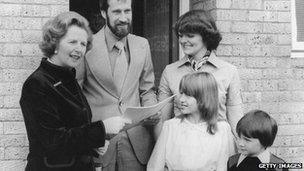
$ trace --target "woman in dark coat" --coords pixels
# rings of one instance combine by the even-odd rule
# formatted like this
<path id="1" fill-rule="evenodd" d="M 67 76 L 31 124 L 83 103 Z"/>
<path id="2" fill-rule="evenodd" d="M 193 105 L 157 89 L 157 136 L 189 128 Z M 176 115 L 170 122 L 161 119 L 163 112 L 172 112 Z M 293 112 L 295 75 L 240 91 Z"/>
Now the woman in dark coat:
<path id="1" fill-rule="evenodd" d="M 59 15 L 45 24 L 43 30 L 43 40 L 39 47 L 47 58 L 43 58 L 39 67 L 28 77 L 23 86 L 20 103 L 25 123 L 29 141 L 29 148 L 28 161 L 25 171 L 89 171 L 94 170 L 92 156 L 98 156 L 98 148 L 104 146 L 105 142 L 106 129 L 103 122 L 99 121 L 91 123 L 91 111 L 86 99 L 82 93 L 80 88 L 75 78 L 75 67 L 79 64 L 87 51 L 91 48 L 92 34 L 88 26 L 87 20 L 75 12 L 66 12 Z M 110 131 L 106 133 L 116 133 Z"/>

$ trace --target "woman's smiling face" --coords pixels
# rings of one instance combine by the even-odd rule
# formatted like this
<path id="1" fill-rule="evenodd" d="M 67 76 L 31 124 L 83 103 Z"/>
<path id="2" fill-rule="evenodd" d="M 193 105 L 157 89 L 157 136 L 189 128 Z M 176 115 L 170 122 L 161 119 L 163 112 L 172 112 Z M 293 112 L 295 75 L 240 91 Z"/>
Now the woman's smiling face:
<path id="1" fill-rule="evenodd" d="M 200 34 L 196 33 L 179 33 L 179 42 L 181 46 L 183 51 L 186 55 L 193 56 L 203 56 L 206 51 L 206 48 L 203 42 L 202 37 Z"/>
<path id="2" fill-rule="evenodd" d="M 60 39 L 57 49 L 57 54 L 53 55 L 51 59 L 54 63 L 55 64 L 64 67 L 68 67 L 72 68 L 77 66 L 80 62 L 86 52 L 87 42 L 88 36 L 87 32 L 83 29 L 77 26 L 73 25 L 69 27 L 65 36 Z"/>

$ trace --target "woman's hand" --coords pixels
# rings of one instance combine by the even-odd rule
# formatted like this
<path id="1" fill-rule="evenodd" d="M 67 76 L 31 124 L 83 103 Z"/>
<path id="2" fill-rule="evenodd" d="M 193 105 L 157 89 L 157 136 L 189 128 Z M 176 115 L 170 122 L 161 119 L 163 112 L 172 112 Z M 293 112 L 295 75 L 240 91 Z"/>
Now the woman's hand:
<path id="1" fill-rule="evenodd" d="M 104 155 L 105 154 L 107 150 L 109 145 L 109 141 L 107 140 L 105 140 L 105 145 L 102 147 L 96 148 L 95 151 L 100 155 Z"/>

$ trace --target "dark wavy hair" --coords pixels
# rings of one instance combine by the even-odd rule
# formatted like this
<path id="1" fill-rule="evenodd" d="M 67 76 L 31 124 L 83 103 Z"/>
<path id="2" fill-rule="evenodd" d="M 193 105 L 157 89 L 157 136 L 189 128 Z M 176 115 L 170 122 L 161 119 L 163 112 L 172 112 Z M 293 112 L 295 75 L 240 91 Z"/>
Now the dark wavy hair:
<path id="1" fill-rule="evenodd" d="M 202 10 L 191 10 L 179 17 L 177 21 L 174 26 L 174 30 L 177 37 L 181 34 L 188 33 L 200 34 L 202 38 L 203 42 L 207 49 L 211 51 L 216 49 L 222 39 L 222 37 L 216 25 L 214 20 L 210 14 L 209 12 Z"/>
<path id="2" fill-rule="evenodd" d="M 207 132 L 214 135 L 217 130 L 218 108 L 219 108 L 218 91 L 218 86 L 216 81 L 214 77 L 211 73 L 203 72 L 196 72 L 194 73 L 188 74 L 182 77 L 179 87 L 179 89 L 180 93 L 184 93 L 188 96 L 192 96 L 193 97 L 197 100 L 198 106 L 199 111 L 203 120 L 207 122 L 208 126 L 207 128 Z M 185 115 L 181 115 L 182 119 L 187 116 Z"/>
<path id="3" fill-rule="evenodd" d="M 270 147 L 273 143 L 275 139 L 278 129 L 278 127 L 276 121 L 265 112 L 261 110 L 252 110 L 244 115 L 237 124 L 236 131 L 239 137 L 242 135 L 248 138 L 257 138 L 260 142 L 265 148 Z"/>
<path id="4" fill-rule="evenodd" d="M 108 1 L 110 0 L 99 0 L 99 6 L 101 11 L 103 11 L 107 12 L 107 11 L 109 7 Z M 116 0 L 119 1 L 126 1 L 124 0 Z M 131 0 L 131 4 L 132 4 L 132 0 Z"/>
<path id="5" fill-rule="evenodd" d="M 79 14 L 75 12 L 65 12 L 58 15 L 54 18 L 46 22 L 42 29 L 43 33 L 42 34 L 42 40 L 39 45 L 40 48 L 44 55 L 49 58 L 54 55 L 54 53 L 58 45 L 60 40 L 65 36 L 70 26 L 77 26 L 83 29 L 87 32 L 88 36 L 87 45 L 86 51 L 90 50 L 92 46 L 92 33 L 89 27 L 89 23 L 88 22 L 84 17 Z"/>

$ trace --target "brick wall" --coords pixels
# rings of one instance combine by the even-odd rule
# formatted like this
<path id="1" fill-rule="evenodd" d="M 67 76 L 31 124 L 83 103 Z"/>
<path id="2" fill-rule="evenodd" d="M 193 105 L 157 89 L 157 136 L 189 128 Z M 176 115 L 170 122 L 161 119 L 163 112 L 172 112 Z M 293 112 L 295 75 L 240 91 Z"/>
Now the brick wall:
<path id="1" fill-rule="evenodd" d="M 257 108 L 268 111 L 279 122 L 279 134 L 272 149 L 273 152 L 290 162 L 304 162 L 304 156 L 304 59 L 290 59 L 291 42 L 290 5 L 290 0 L 191 0 L 191 9 L 206 9 L 211 10 L 223 35 L 223 40 L 217 52 L 218 56 L 238 66 L 242 82 L 242 86 L 244 106 L 244 111 Z M 27 77 L 39 64 L 41 57 L 41 53 L 37 45 L 41 36 L 41 27 L 48 18 L 68 9 L 68 0 L 0 0 L 0 127 L 0 171 L 24 170 L 25 158 L 28 152 L 28 144 L 21 112 L 18 103 L 23 82 Z"/>
<path id="2" fill-rule="evenodd" d="M 291 38 L 290 0 L 191 0 L 191 9 L 206 9 L 211 11 L 217 22 L 217 24 L 223 35 L 223 39 L 218 49 L 217 54 L 223 59 L 232 63 L 238 67 L 242 83 L 242 93 L 244 105 L 244 112 L 254 109 L 261 109 L 270 113 L 277 121 L 279 125 L 279 132 L 272 149 L 273 152 L 284 159 L 289 162 L 304 162 L 304 59 L 299 58 L 295 59 L 290 58 Z"/>
<path id="3" fill-rule="evenodd" d="M 28 142 L 22 115 L 19 105 L 20 94 L 22 85 L 24 81 L 33 70 L 39 65 L 42 55 L 38 47 L 38 43 L 41 38 L 41 27 L 50 17 L 54 16 L 63 11 L 68 11 L 68 0 L 0 0 L 0 84 L 0 171 L 23 171 L 26 163 L 26 158 L 28 151 Z"/>

